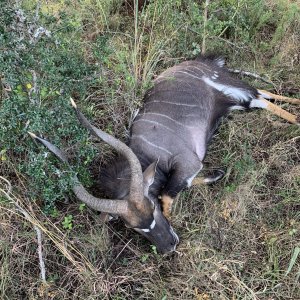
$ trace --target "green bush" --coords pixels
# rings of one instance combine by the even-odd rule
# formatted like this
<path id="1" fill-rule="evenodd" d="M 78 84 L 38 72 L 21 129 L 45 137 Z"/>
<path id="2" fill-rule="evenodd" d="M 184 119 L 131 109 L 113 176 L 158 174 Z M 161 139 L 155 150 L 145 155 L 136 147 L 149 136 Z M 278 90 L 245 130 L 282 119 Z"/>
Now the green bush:
<path id="1" fill-rule="evenodd" d="M 70 34 L 79 35 L 78 26 L 73 24 L 68 17 L 61 17 L 60 33 L 49 36 L 44 35 L 34 42 L 28 32 L 33 17 L 28 14 L 21 25 L 17 21 L 16 12 L 7 7 L 1 6 L 2 24 L 0 39 L 5 50 L 2 51 L 0 60 L 3 84 L 12 90 L 2 94 L 0 117 L 0 129 L 1 151 L 5 151 L 7 157 L 14 164 L 18 171 L 25 175 L 28 181 L 29 193 L 33 199 L 43 198 L 46 212 L 53 208 L 56 200 L 63 198 L 63 194 L 70 189 L 70 180 L 69 172 L 61 172 L 58 167 L 57 160 L 41 146 L 37 146 L 30 138 L 27 131 L 31 131 L 44 136 L 61 148 L 76 144 L 76 151 L 75 169 L 86 183 L 88 179 L 86 168 L 96 154 L 89 141 L 87 132 L 79 124 L 68 100 L 72 94 L 80 100 L 84 98 L 90 86 L 96 82 L 98 78 L 93 78 L 96 68 L 85 59 L 81 43 L 75 40 L 69 39 Z M 55 28 L 56 24 L 49 16 L 40 15 L 40 19 L 50 28 L 50 32 Z"/>

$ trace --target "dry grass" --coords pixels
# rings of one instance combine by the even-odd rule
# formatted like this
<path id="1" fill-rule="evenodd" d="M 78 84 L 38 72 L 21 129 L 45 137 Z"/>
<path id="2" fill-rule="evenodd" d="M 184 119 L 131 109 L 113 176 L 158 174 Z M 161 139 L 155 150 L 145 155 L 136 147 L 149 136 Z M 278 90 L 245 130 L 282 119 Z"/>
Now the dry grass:
<path id="1" fill-rule="evenodd" d="M 28 178 L 16 171 L 13 161 L 1 161 L 0 170 L 0 236 L 0 299 L 170 299 L 222 300 L 233 299 L 265 300 L 278 299 L 300 300 L 300 262 L 297 256 L 300 238 L 300 131 L 299 126 L 291 125 L 265 112 L 257 111 L 246 113 L 234 113 L 221 126 L 209 150 L 206 160 L 206 168 L 227 167 L 227 175 L 222 181 L 212 186 L 195 187 L 184 191 L 173 207 L 172 222 L 181 239 L 177 252 L 165 257 L 158 255 L 141 236 L 125 228 L 120 220 L 104 224 L 98 214 L 89 209 L 79 210 L 77 201 L 59 205 L 57 216 L 44 216 L 38 204 L 42 199 L 33 202 L 27 189 Z M 86 101 L 86 105 L 95 107 L 95 124 L 108 126 L 119 137 L 124 138 L 129 118 L 141 101 L 140 92 L 137 88 L 141 81 L 148 81 L 157 68 L 161 58 L 167 55 L 158 39 L 145 22 L 141 29 L 135 26 L 134 37 L 129 43 L 124 35 L 116 35 L 111 41 L 115 48 L 130 48 L 125 54 L 124 61 L 135 81 L 132 86 L 123 84 L 127 76 L 120 71 L 117 75 L 111 70 L 106 70 L 107 88 L 99 90 L 95 87 Z M 293 31 L 290 39 L 284 38 L 278 46 L 278 55 L 290 72 L 288 77 L 294 87 L 298 78 L 299 32 Z M 43 238 L 42 246 L 46 270 L 46 283 L 41 280 L 37 249 L 38 245 L 35 226 L 41 230 Z M 90 35 L 106 31 L 107 18 L 98 26 L 92 19 L 87 25 Z M 70 213 L 73 217 L 73 228 L 69 231 L 62 228 L 64 217 Z M 108 92 L 116 78 L 122 82 L 112 98 Z M 278 66 L 268 71 L 275 76 L 278 91 L 284 83 L 275 73 Z M 288 110 L 299 115 L 299 107 L 283 105 Z M 148 44 L 143 45 L 144 35 L 150 36 Z M 27 218 L 20 212 L 20 208 L 27 213 Z M 109 150 L 104 149 L 105 156 L 109 155 Z M 91 168 L 97 173 L 98 165 Z M 148 21 L 153 26 L 157 20 Z M 100 18 L 95 11 L 95 20 Z"/>
<path id="2" fill-rule="evenodd" d="M 178 252 L 168 257 L 162 257 L 150 251 L 148 243 L 134 233 L 125 229 L 121 223 L 102 224 L 98 215 L 89 210 L 79 213 L 76 205 L 70 204 L 61 208 L 65 213 L 58 218 L 47 218 L 22 193 L 5 194 L 6 201 L 1 201 L 1 299 L 69 299 L 142 299 L 297 299 L 299 292 L 299 260 L 295 262 L 291 270 L 287 273 L 294 251 L 299 245 L 300 234 L 299 201 L 300 151 L 299 128 L 282 122 L 266 113 L 257 111 L 246 114 L 236 114 L 222 126 L 211 148 L 207 160 L 209 168 L 224 165 L 224 158 L 231 152 L 230 160 L 226 163 L 228 170 L 226 178 L 215 186 L 196 188 L 183 192 L 174 208 L 172 221 L 181 238 Z M 38 226 L 43 234 L 43 250 L 45 258 L 47 283 L 41 281 L 38 261 L 36 233 L 33 226 Z M 69 233 L 60 229 L 64 214 L 74 215 L 74 228 Z M 29 214 L 30 219 L 26 220 L 16 208 L 15 202 Z M 8 190 L 2 180 L 1 190 Z M 23 183 L 14 181 L 15 187 Z"/>

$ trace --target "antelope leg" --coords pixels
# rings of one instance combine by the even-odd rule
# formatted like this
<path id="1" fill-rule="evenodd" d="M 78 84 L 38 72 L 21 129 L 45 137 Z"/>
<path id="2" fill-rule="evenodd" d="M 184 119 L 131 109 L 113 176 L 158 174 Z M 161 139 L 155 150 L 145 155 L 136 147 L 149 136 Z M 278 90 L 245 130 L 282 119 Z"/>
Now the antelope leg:
<path id="1" fill-rule="evenodd" d="M 268 101 L 262 97 L 259 97 L 259 99 L 253 99 L 250 104 L 251 109 L 252 108 L 256 107 L 257 108 L 261 108 L 265 109 L 282 118 L 286 120 L 291 123 L 295 124 L 299 124 L 300 121 L 298 117 L 288 112 L 276 105 Z"/>
<path id="2" fill-rule="evenodd" d="M 196 186 L 206 184 L 210 184 L 214 183 L 222 178 L 225 174 L 225 172 L 224 171 L 219 169 L 220 170 L 215 170 L 212 174 L 208 176 L 204 176 L 198 177 L 193 179 L 192 184 L 192 186 Z"/>
<path id="3" fill-rule="evenodd" d="M 292 98 L 284 96 L 274 94 L 270 92 L 263 90 L 258 90 L 262 97 L 268 99 L 272 99 L 276 100 L 293 104 L 299 104 L 300 106 L 300 99 Z"/>
<path id="4" fill-rule="evenodd" d="M 172 206 L 174 199 L 167 195 L 162 195 L 161 201 L 162 201 L 163 214 L 166 218 L 170 218 L 170 215 Z"/>

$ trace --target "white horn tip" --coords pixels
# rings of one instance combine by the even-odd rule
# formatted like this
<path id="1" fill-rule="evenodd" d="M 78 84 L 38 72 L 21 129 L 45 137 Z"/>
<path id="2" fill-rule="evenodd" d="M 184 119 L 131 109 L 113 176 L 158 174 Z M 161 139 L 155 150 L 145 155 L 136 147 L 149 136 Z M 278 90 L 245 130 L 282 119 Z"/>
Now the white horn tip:
<path id="1" fill-rule="evenodd" d="M 28 134 L 34 139 L 38 138 L 37 137 L 35 134 L 29 131 L 28 130 Z"/>
<path id="2" fill-rule="evenodd" d="M 73 106 L 76 110 L 77 106 L 75 102 L 72 97 L 70 97 L 70 101 L 72 106 Z"/>

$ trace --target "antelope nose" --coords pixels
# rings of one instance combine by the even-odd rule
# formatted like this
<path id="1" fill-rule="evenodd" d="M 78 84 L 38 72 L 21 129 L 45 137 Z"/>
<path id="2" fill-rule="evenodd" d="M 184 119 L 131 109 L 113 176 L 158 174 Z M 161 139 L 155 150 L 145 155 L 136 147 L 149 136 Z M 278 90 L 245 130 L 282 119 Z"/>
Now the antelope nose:
<path id="1" fill-rule="evenodd" d="M 166 255 L 170 254 L 175 251 L 176 247 L 176 245 L 172 245 L 174 246 L 171 246 L 166 249 L 164 249 L 160 251 L 161 253 Z"/>
<path id="2" fill-rule="evenodd" d="M 178 243 L 178 239 L 175 238 L 177 237 L 174 237 L 172 242 L 170 242 L 169 247 L 169 251 L 167 252 L 171 252 L 175 251 L 176 247 Z"/>
<path id="3" fill-rule="evenodd" d="M 171 241 L 170 246 L 174 246 L 173 247 L 175 246 L 176 247 L 177 243 L 178 245 L 178 241 L 174 236 L 172 243 Z M 174 248 L 174 249 L 175 249 L 175 248 Z"/>

